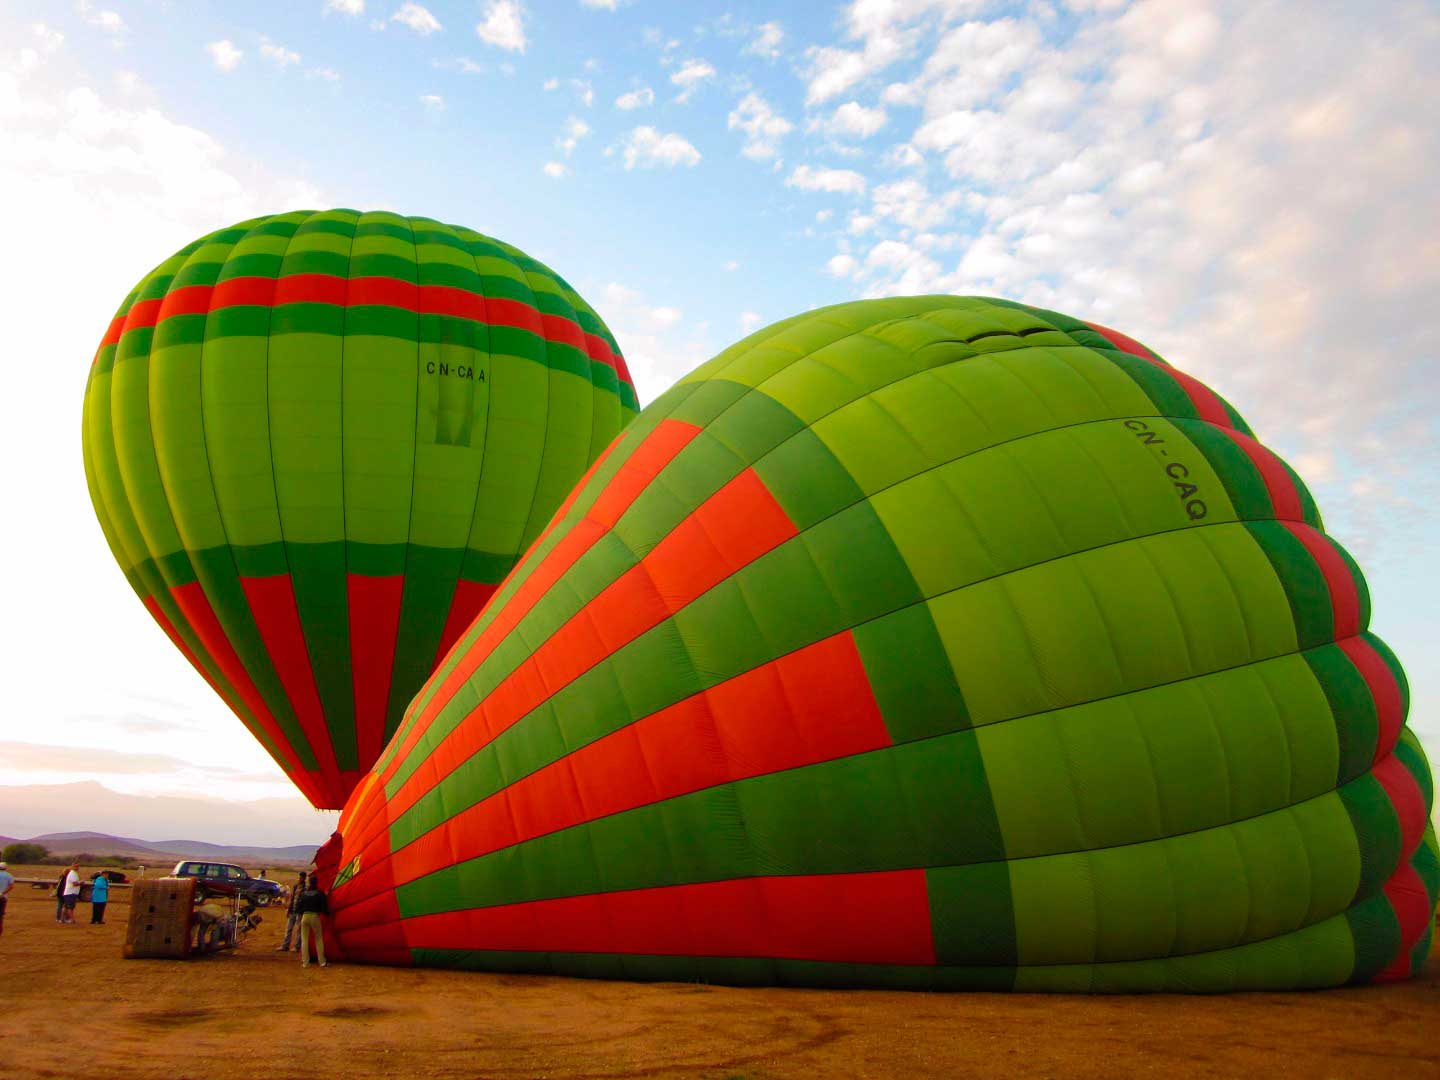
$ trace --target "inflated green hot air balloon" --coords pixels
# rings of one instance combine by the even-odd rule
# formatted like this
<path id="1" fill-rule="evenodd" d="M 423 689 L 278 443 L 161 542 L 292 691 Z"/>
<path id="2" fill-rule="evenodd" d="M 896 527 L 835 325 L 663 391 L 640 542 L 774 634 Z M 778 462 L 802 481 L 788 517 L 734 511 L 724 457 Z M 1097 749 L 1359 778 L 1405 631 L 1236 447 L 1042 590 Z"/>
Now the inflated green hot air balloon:
<path id="1" fill-rule="evenodd" d="M 210 234 L 184 248 L 145 277 L 121 306 L 94 359 L 84 402 L 84 455 L 92 501 L 109 544 L 128 579 L 164 630 L 317 807 L 338 808 L 374 760 L 415 692 L 586 469 L 637 411 L 634 389 L 614 339 L 592 309 L 554 272 L 501 241 L 425 218 L 338 210 L 265 216 Z"/>
<path id="2" fill-rule="evenodd" d="M 1419 744 L 1404 725 L 1408 694 L 1400 664 L 1368 630 L 1368 593 L 1354 562 L 1326 536 L 1306 488 L 1218 396 L 1124 336 L 1056 313 L 984 298 L 925 297 L 846 303 L 771 326 L 724 352 L 650 405 L 606 454 L 415 700 L 376 769 L 356 790 L 322 859 L 336 875 L 332 904 L 340 943 L 354 959 L 566 974 L 747 983 L 1046 990 L 1226 990 L 1306 987 L 1405 978 L 1425 957 L 1440 871 L 1428 815 L 1433 783 Z"/>

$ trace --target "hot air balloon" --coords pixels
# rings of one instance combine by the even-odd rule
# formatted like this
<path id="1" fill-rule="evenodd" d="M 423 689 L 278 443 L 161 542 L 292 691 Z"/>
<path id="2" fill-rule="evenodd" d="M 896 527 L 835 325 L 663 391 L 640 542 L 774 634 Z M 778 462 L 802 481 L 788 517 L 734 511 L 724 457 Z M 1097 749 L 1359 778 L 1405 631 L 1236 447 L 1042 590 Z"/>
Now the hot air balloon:
<path id="1" fill-rule="evenodd" d="M 337 210 L 267 215 L 212 233 L 185 247 L 146 276 L 121 305 L 94 358 L 84 401 L 84 461 L 92 501 L 110 548 L 132 586 L 166 633 L 317 808 L 338 808 L 381 750 L 414 693 L 589 465 L 637 411 L 634 388 L 615 341 L 594 311 L 556 273 L 500 240 L 426 218 Z"/>
<path id="2" fill-rule="evenodd" d="M 489 606 L 422 689 L 373 772 L 358 786 L 321 858 L 332 874 L 338 943 L 356 960 L 575 975 L 766 984 L 1079 991 L 1219 991 L 1327 986 L 1407 977 L 1425 957 L 1440 873 L 1428 812 L 1433 780 L 1406 719 L 1406 677 L 1391 651 L 1368 630 L 1369 596 L 1355 562 L 1325 534 L 1309 492 L 1218 395 L 1124 335 L 1050 311 L 989 299 L 934 296 L 866 301 L 822 309 L 767 327 L 711 360 L 643 411 L 571 496 Z"/>

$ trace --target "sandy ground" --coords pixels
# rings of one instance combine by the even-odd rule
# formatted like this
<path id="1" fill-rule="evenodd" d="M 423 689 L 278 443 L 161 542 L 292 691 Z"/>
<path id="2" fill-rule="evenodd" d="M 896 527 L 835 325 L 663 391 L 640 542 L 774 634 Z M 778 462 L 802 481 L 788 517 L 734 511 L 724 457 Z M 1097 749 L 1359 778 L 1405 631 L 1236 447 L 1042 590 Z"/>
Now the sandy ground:
<path id="1" fill-rule="evenodd" d="M 761 990 L 341 966 L 301 969 L 294 954 L 276 953 L 284 916 L 273 914 L 238 950 L 187 962 L 129 961 L 120 958 L 129 890 L 115 890 L 106 926 L 90 926 L 88 904 L 79 909 L 79 926 L 55 925 L 53 896 L 17 885 L 0 939 L 0 1076 L 14 1077 L 202 1078 L 495 1077 L 661 1077 L 730 1078 L 963 1076 L 972 1077 L 1440 1077 L 1440 954 L 1433 953 L 1421 979 L 1395 986 L 1275 995 L 1106 997 Z"/>

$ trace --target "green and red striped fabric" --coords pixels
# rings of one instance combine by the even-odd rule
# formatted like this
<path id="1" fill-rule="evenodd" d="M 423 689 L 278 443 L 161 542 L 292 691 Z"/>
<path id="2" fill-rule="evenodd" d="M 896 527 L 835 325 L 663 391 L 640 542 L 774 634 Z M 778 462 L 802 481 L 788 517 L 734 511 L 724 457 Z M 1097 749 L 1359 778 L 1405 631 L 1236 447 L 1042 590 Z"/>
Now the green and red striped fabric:
<path id="1" fill-rule="evenodd" d="M 634 388 L 619 347 L 596 313 L 553 271 L 499 240 L 425 218 L 338 210 L 287 213 L 249 220 L 197 240 L 153 270 L 120 306 L 94 358 L 84 402 L 84 455 L 92 502 L 115 557 L 155 620 L 317 807 L 338 808 L 374 762 L 416 690 L 480 610 L 586 469 L 638 410 Z"/>
<path id="2" fill-rule="evenodd" d="M 338 942 L 352 959 L 498 970 L 740 983 L 1088 991 L 1276 989 L 1405 978 L 1425 954 L 1440 872 L 1429 816 L 1431 773 L 1405 719 L 1409 696 L 1402 668 L 1369 629 L 1369 596 L 1355 563 L 1324 534 L 1309 492 L 1218 395 L 1123 335 L 1055 313 L 995 300 L 935 296 L 867 301 L 815 311 L 759 331 L 680 381 L 616 438 L 422 690 L 325 849 Z"/>

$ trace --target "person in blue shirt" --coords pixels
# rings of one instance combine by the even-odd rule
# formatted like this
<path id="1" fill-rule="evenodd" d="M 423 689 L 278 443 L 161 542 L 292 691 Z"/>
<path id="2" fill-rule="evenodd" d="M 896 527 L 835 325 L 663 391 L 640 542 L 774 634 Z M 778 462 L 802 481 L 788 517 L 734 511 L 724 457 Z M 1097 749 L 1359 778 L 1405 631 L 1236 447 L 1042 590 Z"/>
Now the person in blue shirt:
<path id="1" fill-rule="evenodd" d="M 103 925 L 105 912 L 108 901 L 109 878 L 101 871 L 95 875 L 92 884 L 92 910 L 91 925 Z"/>
<path id="2" fill-rule="evenodd" d="M 8 895 L 14 885 L 14 877 L 8 871 L 7 863 L 0 861 L 0 933 L 3 933 L 4 917 Z"/>

